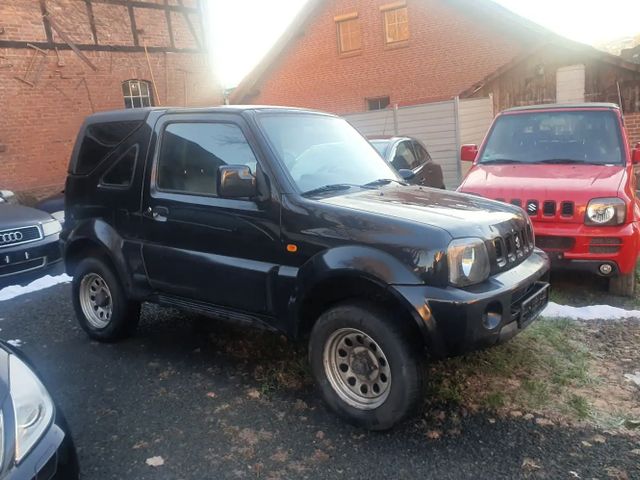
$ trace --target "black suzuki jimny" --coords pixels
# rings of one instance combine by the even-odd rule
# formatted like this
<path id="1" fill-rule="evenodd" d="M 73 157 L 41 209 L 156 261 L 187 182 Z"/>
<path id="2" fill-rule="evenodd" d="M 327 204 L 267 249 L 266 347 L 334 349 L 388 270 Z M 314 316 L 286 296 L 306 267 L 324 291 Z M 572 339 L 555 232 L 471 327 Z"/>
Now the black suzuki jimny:
<path id="1" fill-rule="evenodd" d="M 66 186 L 66 219 L 61 237 L 67 271 L 73 276 L 73 303 L 82 328 L 96 341 L 116 341 L 134 332 L 142 301 L 187 309 L 235 322 L 258 324 L 296 339 L 308 338 L 310 365 L 319 389 L 331 408 L 353 423 L 372 429 L 385 430 L 404 418 L 420 401 L 423 372 L 421 353 L 440 358 L 496 344 L 515 335 L 536 318 L 548 301 L 548 258 L 535 247 L 531 223 L 521 208 L 481 198 L 406 184 L 359 133 L 340 117 L 312 111 L 271 107 L 224 107 L 205 109 L 148 109 L 108 112 L 90 116 L 82 126 L 71 159 Z"/>

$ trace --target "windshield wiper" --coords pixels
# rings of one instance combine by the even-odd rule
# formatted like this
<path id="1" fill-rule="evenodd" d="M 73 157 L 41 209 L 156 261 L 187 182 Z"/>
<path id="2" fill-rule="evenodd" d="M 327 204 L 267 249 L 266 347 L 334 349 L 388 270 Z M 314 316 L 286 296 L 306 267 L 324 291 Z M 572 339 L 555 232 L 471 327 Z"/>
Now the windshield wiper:
<path id="1" fill-rule="evenodd" d="M 373 187 L 381 185 L 385 185 L 394 182 L 404 186 L 405 186 L 409 185 L 405 182 L 395 179 L 385 178 L 381 178 L 383 179 L 378 179 L 371 182 L 369 182 L 363 185 L 363 187 Z"/>
<path id="2" fill-rule="evenodd" d="M 524 163 L 526 162 L 521 162 L 516 160 L 504 158 L 496 158 L 494 159 L 481 160 L 479 163 L 482 164 L 489 164 L 493 163 L 498 164 L 515 164 Z"/>
<path id="3" fill-rule="evenodd" d="M 348 190 L 352 188 L 366 188 L 359 185 L 342 183 L 340 184 L 332 184 L 326 185 L 303 192 L 301 195 L 308 196 L 321 193 Z"/>
<path id="4" fill-rule="evenodd" d="M 558 164 L 566 164 L 585 163 L 589 163 L 589 162 L 582 160 L 566 158 L 559 158 L 555 159 L 550 159 L 540 160 L 532 163 L 537 163 Z"/>

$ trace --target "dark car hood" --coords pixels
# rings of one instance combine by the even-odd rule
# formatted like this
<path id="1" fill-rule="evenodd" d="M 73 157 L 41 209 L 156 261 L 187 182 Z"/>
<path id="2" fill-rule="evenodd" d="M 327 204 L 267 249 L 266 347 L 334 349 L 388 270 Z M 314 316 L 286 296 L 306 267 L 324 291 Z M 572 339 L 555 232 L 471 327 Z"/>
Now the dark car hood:
<path id="1" fill-rule="evenodd" d="M 0 230 L 4 230 L 13 228 L 29 226 L 48 221 L 53 218 L 48 213 L 32 208 L 21 205 L 1 203 L 0 206 Z"/>
<path id="2" fill-rule="evenodd" d="M 416 186 L 390 186 L 377 190 L 367 190 L 321 199 L 323 203 L 368 213 L 394 217 L 441 228 L 450 233 L 454 238 L 475 236 L 486 238 L 495 235 L 494 227 L 516 220 L 523 222 L 526 215 L 520 208 L 470 195 Z"/>

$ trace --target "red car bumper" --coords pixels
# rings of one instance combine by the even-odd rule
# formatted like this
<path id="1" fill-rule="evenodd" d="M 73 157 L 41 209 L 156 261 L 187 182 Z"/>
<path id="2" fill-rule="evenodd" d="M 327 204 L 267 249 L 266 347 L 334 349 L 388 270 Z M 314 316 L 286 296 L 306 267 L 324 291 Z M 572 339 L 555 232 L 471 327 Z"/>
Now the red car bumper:
<path id="1" fill-rule="evenodd" d="M 600 265 L 609 264 L 613 269 L 611 274 L 627 274 L 634 271 L 640 246 L 640 225 L 636 222 L 613 227 L 596 227 L 572 224 L 558 224 L 533 221 L 536 243 L 538 247 L 547 252 L 552 262 L 552 266 L 559 268 L 586 270 L 601 274 Z"/>

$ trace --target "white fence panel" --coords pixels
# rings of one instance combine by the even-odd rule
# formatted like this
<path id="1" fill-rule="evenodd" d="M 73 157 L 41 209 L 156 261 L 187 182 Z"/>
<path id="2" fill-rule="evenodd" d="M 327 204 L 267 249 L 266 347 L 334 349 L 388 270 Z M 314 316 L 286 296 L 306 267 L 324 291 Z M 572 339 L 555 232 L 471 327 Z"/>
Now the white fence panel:
<path id="1" fill-rule="evenodd" d="M 448 101 L 408 107 L 398 109 L 398 126 L 399 134 L 416 138 L 425 144 L 433 160 L 442 166 L 446 188 L 455 188 L 458 184 L 458 179 L 456 131 L 455 106 L 454 101 Z"/>
<path id="2" fill-rule="evenodd" d="M 481 98 L 458 101 L 458 118 L 456 118 L 456 101 L 452 100 L 399 108 L 396 113 L 391 109 L 345 115 L 345 118 L 365 136 L 397 135 L 417 138 L 425 144 L 433 160 L 442 166 L 446 186 L 450 189 L 456 188 L 460 183 L 459 172 L 459 143 L 480 143 L 490 124 L 493 117 L 491 98 Z"/>
<path id="3" fill-rule="evenodd" d="M 461 144 L 472 144 L 481 145 L 494 117 L 492 98 L 478 98 L 476 99 L 464 99 L 459 101 L 459 114 L 460 140 Z M 462 165 L 462 172 L 464 177 L 472 164 L 465 161 Z"/>

